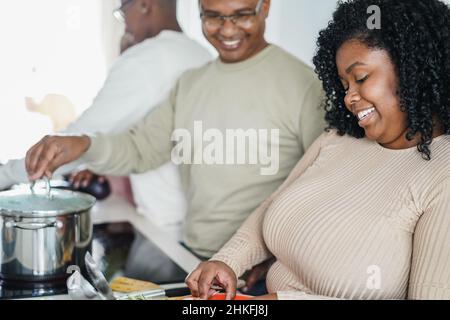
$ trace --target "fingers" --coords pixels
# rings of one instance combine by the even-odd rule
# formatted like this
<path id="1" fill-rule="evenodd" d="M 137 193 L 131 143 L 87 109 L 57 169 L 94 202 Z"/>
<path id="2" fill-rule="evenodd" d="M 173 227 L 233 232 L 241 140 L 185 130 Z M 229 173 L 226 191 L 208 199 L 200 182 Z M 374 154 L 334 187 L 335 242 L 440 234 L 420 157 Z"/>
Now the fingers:
<path id="1" fill-rule="evenodd" d="M 243 292 L 246 292 L 251 289 L 260 278 L 261 277 L 261 273 L 257 270 L 253 269 L 250 273 L 247 279 L 245 287 L 243 288 L 242 289 Z"/>
<path id="2" fill-rule="evenodd" d="M 233 270 L 225 264 L 220 262 L 210 262 L 201 263 L 198 268 L 193 271 L 186 279 L 186 283 L 190 289 L 193 297 L 199 297 L 200 299 L 207 300 L 217 292 L 213 288 L 214 284 L 226 289 L 227 295 L 227 300 L 233 300 L 236 295 L 237 280 Z"/>
<path id="3" fill-rule="evenodd" d="M 37 161 L 32 164 L 31 172 L 29 172 L 31 181 L 33 181 L 38 179 L 45 175 L 51 177 L 56 167 L 55 162 L 59 160 L 58 153 L 58 149 L 55 145 L 51 145 L 47 148 L 40 148 L 39 156 L 36 155 Z"/>
<path id="4" fill-rule="evenodd" d="M 38 179 L 44 176 L 44 175 L 51 176 L 53 171 L 48 166 L 57 155 L 58 151 L 56 146 L 52 144 L 49 144 L 49 139 L 48 135 L 35 145 L 28 151 L 26 156 L 25 163 L 26 169 L 30 180 L 33 181 Z"/>
<path id="5" fill-rule="evenodd" d="M 30 172 L 35 172 L 35 168 L 39 158 L 40 154 L 42 151 L 43 146 L 42 145 L 42 139 L 41 141 L 30 148 L 26 155 L 25 164 L 27 173 L 30 175 Z"/>
<path id="6" fill-rule="evenodd" d="M 77 173 L 72 174 L 70 181 L 76 189 L 80 188 L 80 186 L 84 188 L 88 187 L 89 183 L 90 184 L 94 177 L 94 175 L 91 171 L 87 170 L 84 170 Z"/>
<path id="7" fill-rule="evenodd" d="M 212 286 L 213 280 L 214 280 L 216 276 L 216 272 L 214 268 L 205 268 L 205 269 L 200 276 L 198 282 L 199 293 L 199 297 L 204 300 L 207 300 L 210 296 L 208 295 L 210 292 Z"/>
<path id="8" fill-rule="evenodd" d="M 233 281 L 233 280 L 227 277 L 228 279 L 221 280 L 219 277 L 219 280 L 222 284 L 224 287 L 226 291 L 226 300 L 233 300 L 236 296 L 236 291 L 237 281 Z"/>
<path id="9" fill-rule="evenodd" d="M 185 281 L 185 282 L 191 291 L 192 296 L 195 297 L 199 297 L 198 280 L 201 273 L 202 272 L 200 266 L 199 267 L 189 274 Z"/>
<path id="10" fill-rule="evenodd" d="M 30 180 L 33 181 L 39 179 L 44 175 L 51 176 L 56 169 L 62 165 L 73 161 L 79 158 L 90 146 L 90 138 L 86 136 L 80 137 L 53 137 L 47 136 L 29 150 L 26 157 L 25 163 L 27 172 Z"/>

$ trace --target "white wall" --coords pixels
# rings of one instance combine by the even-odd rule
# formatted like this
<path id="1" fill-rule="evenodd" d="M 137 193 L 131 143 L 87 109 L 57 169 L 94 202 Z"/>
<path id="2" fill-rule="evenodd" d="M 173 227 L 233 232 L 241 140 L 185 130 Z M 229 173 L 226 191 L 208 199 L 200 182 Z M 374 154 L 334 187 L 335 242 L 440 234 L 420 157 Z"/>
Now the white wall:
<path id="1" fill-rule="evenodd" d="M 268 19 L 267 38 L 270 42 L 277 44 L 295 55 L 308 64 L 312 65 L 312 58 L 315 52 L 317 38 L 320 30 L 326 27 L 328 21 L 332 19 L 332 14 L 336 7 L 337 0 L 272 0 L 272 6 L 270 15 Z"/>

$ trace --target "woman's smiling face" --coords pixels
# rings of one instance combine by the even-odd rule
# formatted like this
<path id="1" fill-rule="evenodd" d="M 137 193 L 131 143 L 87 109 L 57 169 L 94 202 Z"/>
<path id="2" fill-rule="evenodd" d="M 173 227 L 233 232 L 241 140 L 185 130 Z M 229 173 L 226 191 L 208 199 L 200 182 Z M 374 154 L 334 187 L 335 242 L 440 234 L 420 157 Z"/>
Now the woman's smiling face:
<path id="1" fill-rule="evenodd" d="M 395 149 L 403 149 L 417 145 L 417 141 L 409 141 L 405 138 L 408 127 L 408 118 L 406 113 L 401 111 L 400 100 L 398 94 L 398 79 L 395 68 L 388 53 L 384 50 L 370 48 L 358 40 L 349 40 L 342 45 L 337 52 L 336 60 L 339 76 L 343 86 L 346 91 L 345 104 L 348 109 L 358 120 L 358 124 L 364 129 L 367 138 L 377 142 L 386 148 Z"/>

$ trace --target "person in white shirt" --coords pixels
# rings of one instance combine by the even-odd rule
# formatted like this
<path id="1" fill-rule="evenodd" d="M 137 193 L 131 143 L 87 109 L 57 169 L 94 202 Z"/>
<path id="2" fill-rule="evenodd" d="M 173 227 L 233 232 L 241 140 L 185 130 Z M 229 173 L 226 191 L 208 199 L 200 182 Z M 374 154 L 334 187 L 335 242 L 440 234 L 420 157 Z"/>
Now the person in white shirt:
<path id="1" fill-rule="evenodd" d="M 77 120 L 60 134 L 87 134 L 99 132 L 113 134 L 123 132 L 151 111 L 154 106 L 164 100 L 180 75 L 189 69 L 201 66 L 212 58 L 208 51 L 199 44 L 182 33 L 176 17 L 176 0 L 122 0 L 122 5 L 115 13 L 122 17 L 126 25 L 126 31 L 133 39 L 136 44 L 125 50 L 112 67 L 102 88 L 89 108 Z M 175 165 L 170 162 L 156 170 L 130 177 L 134 198 L 138 211 L 178 238 L 186 209 L 186 203 L 181 186 L 179 174 Z M 0 167 L 0 191 L 18 183 L 28 182 L 24 159 L 19 160 L 11 160 L 5 165 Z M 60 175 L 69 173 L 83 164 L 78 162 L 61 168 L 56 174 Z"/>

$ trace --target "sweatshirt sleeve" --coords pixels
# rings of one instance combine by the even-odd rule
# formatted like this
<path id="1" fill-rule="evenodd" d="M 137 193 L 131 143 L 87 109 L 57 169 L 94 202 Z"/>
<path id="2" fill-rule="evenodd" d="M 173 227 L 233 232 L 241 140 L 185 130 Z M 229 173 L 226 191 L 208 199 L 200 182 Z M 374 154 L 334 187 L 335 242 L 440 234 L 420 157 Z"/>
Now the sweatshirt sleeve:
<path id="1" fill-rule="evenodd" d="M 300 140 L 299 143 L 301 148 L 305 152 L 316 139 L 323 133 L 326 126 L 325 117 L 325 113 L 323 104 L 325 100 L 325 95 L 322 89 L 321 82 L 317 80 L 312 82 L 309 88 L 306 92 L 305 96 L 302 102 L 299 123 Z"/>
<path id="2" fill-rule="evenodd" d="M 4 166 L 0 166 L 0 190 L 6 189 L 16 184 L 29 182 L 28 177 L 26 170 L 25 164 L 25 160 L 23 157 L 22 159 L 12 160 L 8 161 Z M 69 164 L 65 165 L 61 167 L 55 172 L 55 176 L 68 174 L 83 165 L 83 163 L 79 161 L 76 161 Z"/>
<path id="3" fill-rule="evenodd" d="M 141 61 L 138 57 L 122 57 L 113 65 L 104 84 L 91 105 L 76 121 L 69 125 L 63 133 L 70 134 L 116 133 L 121 133 L 128 129 L 147 114 L 151 108 L 161 102 L 161 91 L 166 89 L 162 86 L 168 82 L 163 78 L 160 55 L 157 53 L 153 53 L 152 59 L 147 59 L 145 63 Z"/>
<path id="4" fill-rule="evenodd" d="M 428 196 L 424 212 L 420 218 L 415 229 L 413 246 L 412 263 L 409 284 L 408 298 L 424 300 L 427 299 L 450 299 L 450 178 L 447 177 L 438 187 L 432 190 Z"/>
<path id="5" fill-rule="evenodd" d="M 174 128 L 174 112 L 177 90 L 176 86 L 171 92 L 168 98 L 158 106 L 151 111 L 145 118 L 123 134 L 115 135 L 96 134 L 91 136 L 91 146 L 81 160 L 87 164 L 89 169 L 97 173 L 107 175 L 115 175 L 119 176 L 145 172 L 157 168 L 170 160 L 173 145 L 171 139 Z"/>
<path id="6" fill-rule="evenodd" d="M 151 63 L 147 60 L 145 69 L 142 68 L 142 63 L 136 58 L 131 57 L 121 58 L 114 64 L 102 88 L 97 95 L 92 104 L 78 119 L 59 134 L 83 134 L 123 132 L 145 116 L 149 109 L 160 102 L 159 98 L 163 83 L 167 83 L 154 75 L 161 73 L 161 63 L 159 54 L 154 54 Z M 0 190 L 8 188 L 15 184 L 29 182 L 25 166 L 25 158 L 8 161 L 4 166 L 0 166 Z M 55 175 L 61 175 L 68 174 L 84 163 L 77 161 L 59 168 Z"/>
<path id="7" fill-rule="evenodd" d="M 325 141 L 332 133 L 323 133 L 311 146 L 293 170 L 285 182 L 267 199 L 255 210 L 237 232 L 221 250 L 209 260 L 214 261 L 219 261 L 223 262 L 232 268 L 237 277 L 243 276 L 245 271 L 249 270 L 254 266 L 272 257 L 272 255 L 266 246 L 263 236 L 263 223 L 266 212 L 274 200 L 281 193 L 287 188 L 311 166 L 319 154 L 322 147 Z"/>
<path id="8" fill-rule="evenodd" d="M 20 183 L 24 183 L 28 181 L 27 173 L 25 167 L 25 159 L 19 159 L 15 160 L 11 160 L 4 165 L 0 167 L 0 191 L 8 188 L 15 184 Z"/>

